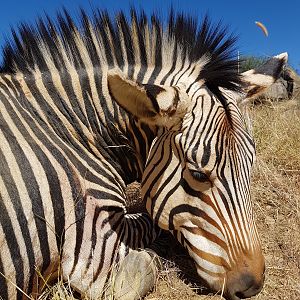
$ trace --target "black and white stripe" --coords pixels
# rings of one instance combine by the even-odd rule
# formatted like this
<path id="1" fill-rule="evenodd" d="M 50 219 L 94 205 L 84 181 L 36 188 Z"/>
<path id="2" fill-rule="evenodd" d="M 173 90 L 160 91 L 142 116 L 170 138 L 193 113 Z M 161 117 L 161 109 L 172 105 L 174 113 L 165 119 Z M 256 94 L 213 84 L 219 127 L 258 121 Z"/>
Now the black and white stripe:
<path id="1" fill-rule="evenodd" d="M 237 71 L 237 61 L 233 58 L 235 38 L 219 25 L 213 26 L 206 17 L 200 26 L 193 18 L 171 13 L 167 28 L 154 14 L 151 18 L 132 10 L 130 22 L 122 12 L 112 19 L 106 12 L 96 11 L 91 19 L 81 11 L 81 25 L 77 27 L 67 12 L 58 15 L 56 22 L 47 18 L 38 20 L 35 26 L 22 24 L 4 49 L 4 61 L 0 69 L 0 250 L 0 294 L 3 299 L 22 299 L 22 293 L 38 293 L 36 269 L 43 274 L 52 274 L 59 263 L 63 275 L 82 293 L 88 291 L 91 297 L 99 296 L 107 280 L 112 266 L 131 250 L 152 244 L 157 234 L 151 219 L 162 228 L 171 230 L 195 260 L 199 273 L 213 289 L 218 290 L 229 276 L 236 278 L 241 272 L 239 260 L 255 265 L 257 278 L 261 275 L 262 257 L 249 197 L 250 172 L 255 156 L 253 141 L 242 125 L 243 121 L 235 100 L 225 95 L 246 95 L 247 89 Z M 125 186 L 135 180 L 142 181 L 142 191 L 151 218 L 147 214 L 126 215 Z M 230 281 L 224 285 L 228 298 L 235 299 L 237 291 L 230 291 Z M 276 73 L 282 67 L 285 58 L 277 56 Z M 252 255 L 259 255 L 258 263 L 253 261 Z"/>

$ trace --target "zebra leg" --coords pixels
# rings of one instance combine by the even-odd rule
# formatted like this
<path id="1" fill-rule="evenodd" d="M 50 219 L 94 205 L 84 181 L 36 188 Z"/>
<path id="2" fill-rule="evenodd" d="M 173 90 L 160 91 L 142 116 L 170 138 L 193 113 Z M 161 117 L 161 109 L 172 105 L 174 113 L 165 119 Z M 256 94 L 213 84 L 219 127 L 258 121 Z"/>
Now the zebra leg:
<path id="1" fill-rule="evenodd" d="M 158 275 L 159 270 L 163 270 L 163 263 L 160 256 L 166 256 L 170 243 L 174 238 L 169 232 L 162 230 L 158 230 L 158 237 L 149 247 L 141 251 L 131 250 L 127 256 L 125 257 L 120 266 L 116 271 L 112 273 L 112 281 L 110 287 L 111 287 L 108 296 L 113 295 L 113 299 L 120 300 L 135 300 L 140 299 L 146 295 L 154 286 Z"/>
<path id="2" fill-rule="evenodd" d="M 158 257 L 154 253 L 150 253 L 145 250 L 140 251 L 132 250 L 124 259 L 117 270 L 113 272 L 111 277 L 110 288 L 104 295 L 109 297 L 113 295 L 113 299 L 120 300 L 134 300 L 139 299 L 147 294 L 153 287 L 155 283 L 157 276 L 157 267 Z"/>
<path id="3" fill-rule="evenodd" d="M 157 278 L 157 274 L 160 264 L 160 260 L 155 251 L 149 248 L 144 248 L 153 244 L 160 232 L 160 230 L 154 226 L 150 217 L 146 214 L 125 215 L 126 225 L 133 235 L 131 238 L 129 233 L 127 237 L 124 237 L 122 244 L 127 246 L 120 247 L 129 249 L 129 253 L 121 260 L 119 264 L 112 272 L 110 279 L 110 287 L 105 296 L 109 296 L 113 295 L 113 299 L 120 300 L 132 300 L 139 299 L 147 294 L 153 287 Z M 141 228 L 138 233 L 137 228 Z"/>

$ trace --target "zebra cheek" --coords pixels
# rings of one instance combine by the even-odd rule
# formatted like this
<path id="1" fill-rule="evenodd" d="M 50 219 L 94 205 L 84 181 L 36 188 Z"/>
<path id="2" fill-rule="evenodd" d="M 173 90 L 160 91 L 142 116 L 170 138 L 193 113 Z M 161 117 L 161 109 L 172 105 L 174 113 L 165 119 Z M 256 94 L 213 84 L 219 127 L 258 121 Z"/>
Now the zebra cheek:
<path id="1" fill-rule="evenodd" d="M 178 205 L 178 203 L 184 203 L 185 195 L 186 195 L 183 189 L 179 186 L 173 193 L 172 195 L 161 193 L 158 198 L 154 195 L 146 199 L 146 208 L 154 222 L 156 224 L 161 228 L 167 230 L 173 230 L 179 228 L 186 220 L 180 212 L 186 210 L 186 205 Z"/>

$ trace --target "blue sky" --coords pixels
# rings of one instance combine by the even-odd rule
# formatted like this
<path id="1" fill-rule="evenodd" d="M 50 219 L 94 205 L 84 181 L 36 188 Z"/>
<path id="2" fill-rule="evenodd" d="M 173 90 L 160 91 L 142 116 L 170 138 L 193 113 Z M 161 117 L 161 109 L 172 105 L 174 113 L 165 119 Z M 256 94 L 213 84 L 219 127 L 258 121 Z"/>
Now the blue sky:
<path id="1" fill-rule="evenodd" d="M 189 13 L 201 19 L 207 11 L 213 21 L 223 20 L 224 24 L 229 25 L 231 30 L 239 36 L 238 46 L 240 53 L 245 55 L 270 56 L 284 52 L 289 52 L 289 64 L 300 72 L 300 0 L 279 1 L 269 0 L 262 1 L 256 0 L 186 0 L 154 0 L 150 1 L 144 0 L 108 0 L 52 0 L 48 1 L 36 0 L 6 0 L 1 2 L 0 19 L 0 47 L 4 44 L 5 37 L 10 36 L 10 27 L 15 26 L 22 21 L 29 22 L 33 22 L 37 16 L 41 15 L 45 12 L 51 16 L 55 15 L 56 11 L 64 6 L 70 11 L 71 15 L 76 16 L 80 6 L 90 12 L 93 7 L 106 8 L 112 13 L 123 9 L 128 11 L 129 7 L 133 5 L 138 8 L 142 8 L 148 13 L 153 11 L 158 12 L 163 16 L 167 14 L 168 9 L 173 6 L 174 10 Z M 265 37 L 261 30 L 255 25 L 255 21 L 259 21 L 265 24 L 269 32 L 269 36 Z"/>

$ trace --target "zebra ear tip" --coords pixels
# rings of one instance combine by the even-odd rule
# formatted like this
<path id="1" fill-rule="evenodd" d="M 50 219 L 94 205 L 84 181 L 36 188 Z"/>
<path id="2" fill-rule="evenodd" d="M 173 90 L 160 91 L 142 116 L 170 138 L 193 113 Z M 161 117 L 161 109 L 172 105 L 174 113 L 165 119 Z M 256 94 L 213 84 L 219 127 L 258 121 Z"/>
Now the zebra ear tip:
<path id="1" fill-rule="evenodd" d="M 133 87 L 140 89 L 138 90 L 143 90 L 137 83 L 127 78 L 126 76 L 121 70 L 117 69 L 111 69 L 107 71 L 107 79 L 109 88 L 113 87 L 116 85 L 124 85 L 128 86 L 129 85 Z"/>
<path id="2" fill-rule="evenodd" d="M 111 69 L 107 71 L 107 78 L 108 82 L 109 82 L 114 79 L 119 78 L 120 80 L 125 79 L 124 73 L 123 75 L 119 70 L 115 69 Z"/>
<path id="3" fill-rule="evenodd" d="M 283 60 L 286 64 L 288 60 L 288 53 L 286 52 L 282 52 L 284 53 L 279 54 L 273 57 L 281 60 Z"/>

